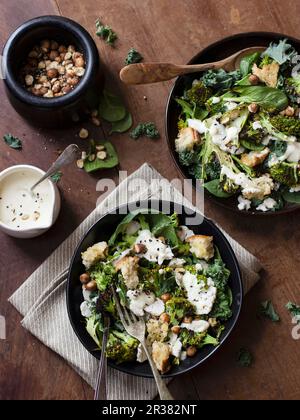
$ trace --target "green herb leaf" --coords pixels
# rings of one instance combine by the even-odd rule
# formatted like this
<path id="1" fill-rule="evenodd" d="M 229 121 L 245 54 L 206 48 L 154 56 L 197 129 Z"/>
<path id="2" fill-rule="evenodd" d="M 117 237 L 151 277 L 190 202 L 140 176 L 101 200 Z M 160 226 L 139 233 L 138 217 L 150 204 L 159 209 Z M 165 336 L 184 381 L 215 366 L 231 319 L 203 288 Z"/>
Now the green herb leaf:
<path id="1" fill-rule="evenodd" d="M 287 39 L 279 40 L 278 44 L 274 43 L 271 43 L 270 45 L 262 54 L 263 57 L 269 57 L 276 61 L 277 63 L 281 65 L 288 61 L 291 61 L 297 54 L 296 50 L 291 45 L 287 43 Z"/>
<path id="2" fill-rule="evenodd" d="M 104 90 L 102 95 L 100 99 L 99 111 L 99 115 L 104 119 L 109 122 L 113 123 L 122 120 L 126 115 L 126 109 L 121 99 L 117 96 L 111 93 L 106 90 Z"/>
<path id="3" fill-rule="evenodd" d="M 265 86 L 238 86 L 233 89 L 233 93 L 236 93 L 240 95 L 239 97 L 227 97 L 223 99 L 226 101 L 230 101 L 246 103 L 255 103 L 259 105 L 263 108 L 269 111 L 281 110 L 287 107 L 288 103 L 288 98 L 284 92 L 278 89 Z"/>
<path id="4" fill-rule="evenodd" d="M 116 33 L 108 26 L 103 24 L 99 19 L 97 19 L 96 24 L 96 35 L 103 39 L 108 44 L 111 46 L 114 46 L 114 44 L 117 39 L 118 38 Z"/>
<path id="5" fill-rule="evenodd" d="M 142 123 L 138 124 L 136 128 L 130 133 L 130 137 L 136 140 L 137 139 L 142 136 L 145 136 L 151 139 L 156 139 L 160 138 L 160 135 L 154 123 L 152 122 L 145 122 L 147 123 Z"/>
<path id="6" fill-rule="evenodd" d="M 240 70 L 242 77 L 244 77 L 250 73 L 251 73 L 252 68 L 253 64 L 257 62 L 261 55 L 261 53 L 257 52 L 254 53 L 246 56 L 245 56 L 241 59 L 240 66 Z"/>
<path id="7" fill-rule="evenodd" d="M 112 168 L 118 165 L 119 161 L 117 153 L 112 143 L 111 143 L 107 141 L 99 143 L 99 145 L 103 145 L 107 154 L 107 157 L 103 160 L 97 158 L 93 161 L 89 161 L 88 158 L 84 161 L 84 168 L 86 172 L 90 173 L 101 169 Z"/>
<path id="8" fill-rule="evenodd" d="M 253 361 L 253 356 L 249 350 L 245 348 L 241 348 L 238 353 L 237 356 L 237 361 L 240 366 L 245 367 L 249 367 L 252 365 Z"/>
<path id="9" fill-rule="evenodd" d="M 298 325 L 299 323 L 300 325 L 300 305 L 294 304 L 296 303 L 289 302 L 286 304 L 286 308 L 294 318 L 295 316 L 297 320 Z"/>
<path id="10" fill-rule="evenodd" d="M 125 116 L 122 120 L 118 121 L 112 123 L 110 134 L 115 133 L 113 132 L 123 133 L 127 131 L 131 128 L 133 122 L 131 113 L 127 112 Z"/>
<path id="11" fill-rule="evenodd" d="M 51 177 L 52 182 L 57 183 L 59 182 L 63 175 L 62 172 L 59 171 L 57 172 L 52 175 L 51 175 L 50 179 Z"/>
<path id="12" fill-rule="evenodd" d="M 260 307 L 260 312 L 264 317 L 268 318 L 274 322 L 278 322 L 280 321 L 280 317 L 279 316 L 275 310 L 271 301 L 270 300 L 266 300 L 268 301 L 261 302 Z"/>
<path id="13" fill-rule="evenodd" d="M 10 134 L 5 134 L 3 138 L 6 144 L 10 147 L 14 149 L 22 149 L 22 143 L 20 139 L 16 137 L 9 133 Z"/>
<path id="14" fill-rule="evenodd" d="M 248 139 L 241 139 L 240 142 L 241 146 L 242 146 L 247 149 L 253 151 L 261 151 L 265 149 L 265 145 L 261 144 L 256 144 L 255 142 Z"/>
<path id="15" fill-rule="evenodd" d="M 204 183 L 203 186 L 206 189 L 213 195 L 219 198 L 228 198 L 232 196 L 233 195 L 224 191 L 223 190 L 219 179 L 214 179 L 214 180 Z"/>
<path id="16" fill-rule="evenodd" d="M 125 64 L 128 65 L 141 62 L 143 60 L 143 56 L 136 50 L 133 48 L 132 47 L 129 51 L 125 60 Z"/>
<path id="17" fill-rule="evenodd" d="M 287 202 L 289 203 L 300 204 L 300 192 L 291 192 L 287 191 L 282 194 L 283 199 Z"/>

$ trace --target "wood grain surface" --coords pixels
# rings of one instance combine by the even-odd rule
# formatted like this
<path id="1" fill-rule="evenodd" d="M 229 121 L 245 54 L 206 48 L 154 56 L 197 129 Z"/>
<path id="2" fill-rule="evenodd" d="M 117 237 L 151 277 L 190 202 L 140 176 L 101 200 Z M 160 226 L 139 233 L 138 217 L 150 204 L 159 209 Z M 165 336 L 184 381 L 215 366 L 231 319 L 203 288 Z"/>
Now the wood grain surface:
<path id="1" fill-rule="evenodd" d="M 185 63 L 202 48 L 225 36 L 246 31 L 271 31 L 282 32 L 295 37 L 300 37 L 299 21 L 300 1 L 259 0 L 244 2 L 233 0 L 126 0 L 56 0 L 0 0 L 0 43 L 2 48 L 8 36 L 17 25 L 32 17 L 47 14 L 61 14 L 76 20 L 87 28 L 96 41 L 109 84 L 117 92 L 121 92 L 134 116 L 134 122 L 155 121 L 162 135 L 158 142 L 145 139 L 135 142 L 126 135 L 113 135 L 111 139 L 119 152 L 121 169 L 131 173 L 146 160 L 169 179 L 179 176 L 169 154 L 164 134 L 164 122 L 165 106 L 171 82 L 148 86 L 130 87 L 122 85 L 117 76 L 129 48 L 134 47 L 143 54 L 146 60 Z M 261 260 L 265 269 L 261 281 L 247 296 L 238 328 L 221 351 L 204 365 L 190 373 L 174 380 L 171 389 L 176 399 L 300 399 L 300 341 L 293 340 L 291 334 L 291 318 L 283 306 L 290 300 L 300 302 L 299 273 L 300 269 L 299 230 L 299 213 L 283 217 L 272 217 L 267 220 L 250 218 L 230 213 L 207 202 L 205 212 Z M 96 188 L 97 176 L 90 176 L 72 166 L 65 170 L 60 186 L 63 199 L 62 211 L 55 226 L 41 238 L 30 240 L 16 240 L 0 233 L 0 314 L 6 317 L 7 340 L 0 340 L 0 399 L 91 399 L 93 394 L 91 388 L 60 358 L 23 329 L 20 324 L 21 317 L 6 300 L 16 289 L 94 208 L 98 194 Z M 0 142 L 0 170 L 17 163 L 30 163 L 46 169 L 55 158 L 57 151 L 71 142 L 83 142 L 77 136 L 80 126 L 65 130 L 37 130 L 15 113 L 8 102 L 0 80 L 1 105 L 0 110 L 0 138 L 9 131 L 23 139 L 24 147 L 22 151 L 14 151 Z M 94 23 L 98 15 L 119 34 L 119 39 L 114 49 L 95 37 Z M 278 325 L 257 317 L 258 303 L 266 299 L 272 300 L 282 319 Z M 242 346 L 250 348 L 256 360 L 251 368 L 240 368 L 236 362 L 236 353 Z M 95 139 L 107 136 L 107 127 L 89 127 Z M 111 170 L 98 175 L 117 179 L 117 171 Z"/>

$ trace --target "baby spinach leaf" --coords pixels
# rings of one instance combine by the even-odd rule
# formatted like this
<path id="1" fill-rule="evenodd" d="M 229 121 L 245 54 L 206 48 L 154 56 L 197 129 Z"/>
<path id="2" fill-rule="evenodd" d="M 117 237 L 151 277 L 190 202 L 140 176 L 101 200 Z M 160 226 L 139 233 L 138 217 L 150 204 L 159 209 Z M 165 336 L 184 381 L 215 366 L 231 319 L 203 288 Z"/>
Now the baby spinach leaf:
<path id="1" fill-rule="evenodd" d="M 104 119 L 109 122 L 113 123 L 122 120 L 126 115 L 126 109 L 121 99 L 117 96 L 111 93 L 104 89 L 102 96 L 101 94 L 99 109 L 99 115 Z"/>
<path id="2" fill-rule="evenodd" d="M 10 147 L 14 149 L 22 149 L 22 143 L 20 139 L 16 137 L 9 133 L 10 134 L 5 134 L 3 138 L 6 144 Z"/>
<path id="3" fill-rule="evenodd" d="M 284 193 L 283 192 L 282 196 L 285 201 L 289 203 L 291 203 L 300 204 L 300 192 L 290 192 L 288 191 Z"/>
<path id="4" fill-rule="evenodd" d="M 119 133 L 123 133 L 127 131 L 131 128 L 132 124 L 132 116 L 128 111 L 125 116 L 122 120 L 118 121 L 112 123 L 112 128 L 111 126 L 110 134 L 111 134 L 115 132 Z"/>
<path id="5" fill-rule="evenodd" d="M 211 194 L 219 198 L 228 198 L 233 194 L 230 194 L 224 191 L 223 190 L 220 183 L 219 179 L 214 179 L 214 180 L 207 182 L 203 184 L 204 188 L 208 190 Z"/>
<path id="6" fill-rule="evenodd" d="M 252 68 L 253 64 L 257 62 L 260 57 L 261 54 L 258 52 L 254 52 L 256 53 L 250 54 L 248 55 L 243 57 L 240 62 L 240 70 L 242 77 L 244 77 L 250 73 L 251 73 Z"/>
<path id="7" fill-rule="evenodd" d="M 257 144 L 253 141 L 251 141 L 247 139 L 241 139 L 240 142 L 241 146 L 242 146 L 247 149 L 253 151 L 261 151 L 266 148 L 265 147 L 265 146 L 261 144 Z"/>
<path id="8" fill-rule="evenodd" d="M 264 317 L 268 318 L 272 321 L 274 322 L 278 322 L 280 321 L 280 317 L 279 316 L 275 310 L 271 301 L 270 300 L 266 300 L 268 301 L 261 302 L 260 307 L 260 312 Z"/>
<path id="9" fill-rule="evenodd" d="M 96 171 L 100 169 L 108 168 L 112 168 L 116 166 L 119 162 L 117 153 L 112 143 L 106 141 L 98 144 L 103 144 L 104 147 L 107 154 L 107 157 L 103 160 L 97 158 L 93 161 L 89 161 L 87 158 L 84 163 L 84 168 L 86 172 L 92 172 Z"/>
<path id="10" fill-rule="evenodd" d="M 231 101 L 245 103 L 255 103 L 259 105 L 263 108 L 269 111 L 281 110 L 287 107 L 288 103 L 288 98 L 284 92 L 278 89 L 265 86 L 240 86 L 233 88 L 232 92 L 241 95 L 237 97 L 232 96 L 224 98 L 225 101 Z"/>

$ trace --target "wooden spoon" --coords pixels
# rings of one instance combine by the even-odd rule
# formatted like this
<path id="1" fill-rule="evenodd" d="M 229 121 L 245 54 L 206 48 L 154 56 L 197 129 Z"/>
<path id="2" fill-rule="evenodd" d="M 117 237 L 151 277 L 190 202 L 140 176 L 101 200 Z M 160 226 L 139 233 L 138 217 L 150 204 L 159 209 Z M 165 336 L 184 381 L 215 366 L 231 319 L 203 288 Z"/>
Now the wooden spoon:
<path id="1" fill-rule="evenodd" d="M 228 71 L 234 70 L 238 68 L 241 60 L 244 56 L 256 52 L 264 51 L 267 47 L 255 46 L 257 47 L 252 47 L 241 50 L 222 60 L 214 62 L 202 64 L 182 65 L 177 65 L 170 63 L 142 63 L 132 64 L 125 67 L 120 71 L 120 77 L 123 82 L 130 85 L 145 84 L 160 82 L 169 80 L 180 75 L 204 71 L 211 69 L 218 69 L 222 68 Z"/>

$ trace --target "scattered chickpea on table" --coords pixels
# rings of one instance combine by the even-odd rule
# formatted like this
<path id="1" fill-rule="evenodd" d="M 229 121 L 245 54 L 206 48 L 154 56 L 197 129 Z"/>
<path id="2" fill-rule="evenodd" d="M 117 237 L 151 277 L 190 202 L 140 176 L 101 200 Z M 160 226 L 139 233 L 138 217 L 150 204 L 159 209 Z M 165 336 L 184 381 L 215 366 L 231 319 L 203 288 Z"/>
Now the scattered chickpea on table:
<path id="1" fill-rule="evenodd" d="M 28 91 L 37 96 L 48 98 L 59 97 L 68 93 L 74 89 L 79 83 L 85 72 L 85 60 L 83 54 L 76 50 L 76 46 L 70 45 L 67 47 L 64 45 L 59 45 L 56 41 L 44 39 L 38 45 L 34 46 L 29 53 L 21 70 L 21 76 L 22 82 Z"/>

